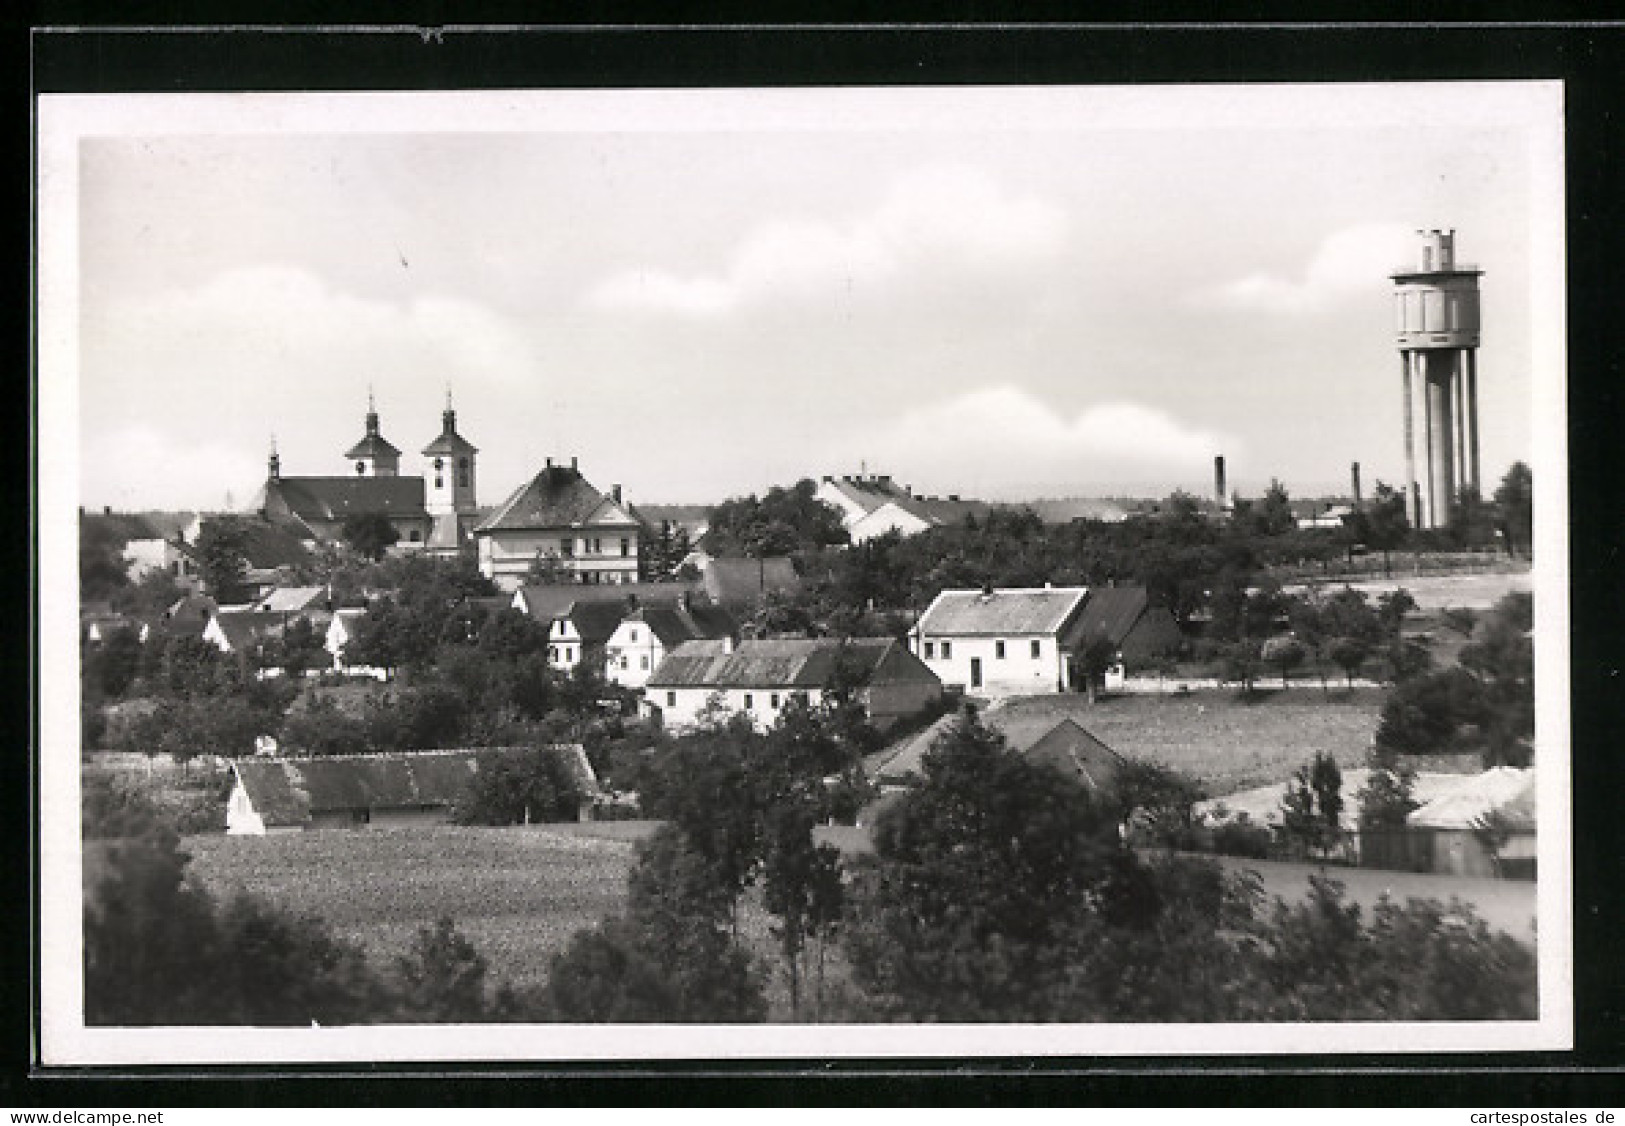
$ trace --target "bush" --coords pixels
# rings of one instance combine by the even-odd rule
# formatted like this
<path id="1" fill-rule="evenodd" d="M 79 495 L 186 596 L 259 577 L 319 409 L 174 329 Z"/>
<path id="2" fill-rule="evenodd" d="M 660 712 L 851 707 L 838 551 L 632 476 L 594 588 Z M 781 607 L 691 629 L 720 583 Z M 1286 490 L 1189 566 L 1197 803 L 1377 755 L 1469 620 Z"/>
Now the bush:
<path id="1" fill-rule="evenodd" d="M 1269 826 L 1252 822 L 1244 813 L 1235 818 L 1221 823 L 1212 828 L 1212 851 L 1221 855 L 1257 859 L 1269 859 L 1274 851 L 1274 835 Z"/>

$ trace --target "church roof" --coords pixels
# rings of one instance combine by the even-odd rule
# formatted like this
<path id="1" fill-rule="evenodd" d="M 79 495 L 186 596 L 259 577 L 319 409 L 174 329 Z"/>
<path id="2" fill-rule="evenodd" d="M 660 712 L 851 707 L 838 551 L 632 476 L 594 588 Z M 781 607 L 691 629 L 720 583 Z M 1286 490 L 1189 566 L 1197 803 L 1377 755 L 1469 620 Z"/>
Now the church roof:
<path id="1" fill-rule="evenodd" d="M 301 520 L 342 521 L 353 515 L 374 513 L 400 517 L 424 516 L 424 478 L 407 476 L 355 477 L 283 477 L 267 481 L 267 493 L 276 490 L 289 510 Z"/>
<path id="2" fill-rule="evenodd" d="M 346 458 L 399 458 L 400 451 L 378 433 L 369 433 L 346 453 Z"/>
<path id="3" fill-rule="evenodd" d="M 478 453 L 477 448 L 456 432 L 454 412 L 449 410 L 443 413 L 443 429 L 441 434 L 423 448 L 422 453 L 426 455 L 449 455 L 454 456 Z"/>
<path id="4" fill-rule="evenodd" d="M 636 522 L 583 477 L 575 467 L 549 465 L 528 482 L 521 486 L 476 529 L 476 533 L 504 530 L 568 528 L 596 525 L 634 526 Z"/>

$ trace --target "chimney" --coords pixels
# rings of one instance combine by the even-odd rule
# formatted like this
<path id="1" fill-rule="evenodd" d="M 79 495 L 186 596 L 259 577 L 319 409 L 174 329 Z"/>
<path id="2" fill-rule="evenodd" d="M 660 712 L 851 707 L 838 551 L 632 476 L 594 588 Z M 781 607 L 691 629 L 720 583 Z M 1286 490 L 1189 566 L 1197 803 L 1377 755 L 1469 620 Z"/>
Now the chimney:
<path id="1" fill-rule="evenodd" d="M 572 456 L 571 461 L 571 469 L 574 471 L 578 471 L 578 459 L 576 456 Z"/>
<path id="2" fill-rule="evenodd" d="M 618 504 L 622 504 L 622 492 L 621 485 L 617 483 L 611 485 L 610 490 L 611 497 L 614 503 Z"/>
<path id="3" fill-rule="evenodd" d="M 551 456 L 546 458 L 546 468 L 550 470 L 553 466 L 553 460 Z"/>
<path id="4" fill-rule="evenodd" d="M 1360 510 L 1362 506 L 1362 496 L 1360 462 L 1356 461 L 1351 464 L 1351 474 L 1354 509 Z"/>
<path id="5" fill-rule="evenodd" d="M 104 516 L 110 516 L 112 513 L 112 509 L 110 505 L 104 505 L 103 512 Z"/>
<path id="6" fill-rule="evenodd" d="M 1214 479 L 1215 497 L 1221 510 L 1227 507 L 1226 471 L 1224 455 L 1219 455 L 1214 457 Z"/>

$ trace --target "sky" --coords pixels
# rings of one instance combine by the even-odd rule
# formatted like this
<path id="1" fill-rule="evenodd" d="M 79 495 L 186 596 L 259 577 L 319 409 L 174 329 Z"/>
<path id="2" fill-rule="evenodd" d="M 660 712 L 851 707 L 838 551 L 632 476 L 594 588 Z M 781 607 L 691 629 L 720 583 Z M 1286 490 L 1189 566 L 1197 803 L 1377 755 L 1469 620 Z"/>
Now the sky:
<path id="1" fill-rule="evenodd" d="M 1278 477 L 1294 496 L 1344 492 L 1355 460 L 1367 484 L 1402 479 L 1401 397 L 1390 272 L 1417 261 L 1418 228 L 1456 229 L 1458 257 L 1485 269 L 1479 366 L 1482 462 L 1490 488 L 1513 460 L 1532 460 L 1544 389 L 1561 383 L 1547 269 L 1561 254 L 1560 115 L 1550 86 L 1439 83 L 1374 86 L 187 96 L 86 99 L 43 112 L 44 160 L 43 233 L 42 300 L 63 302 L 62 377 L 76 381 L 79 503 L 118 509 L 242 507 L 260 487 L 273 439 L 286 475 L 344 474 L 371 395 L 406 472 L 418 472 L 450 390 L 462 435 L 479 447 L 479 502 L 494 505 L 554 457 L 641 502 L 708 502 L 824 474 L 884 472 L 922 492 L 1010 500 L 1211 490 L 1213 456 L 1225 455 L 1232 488 L 1251 496 Z M 42 333 L 42 373 L 59 357 Z"/>

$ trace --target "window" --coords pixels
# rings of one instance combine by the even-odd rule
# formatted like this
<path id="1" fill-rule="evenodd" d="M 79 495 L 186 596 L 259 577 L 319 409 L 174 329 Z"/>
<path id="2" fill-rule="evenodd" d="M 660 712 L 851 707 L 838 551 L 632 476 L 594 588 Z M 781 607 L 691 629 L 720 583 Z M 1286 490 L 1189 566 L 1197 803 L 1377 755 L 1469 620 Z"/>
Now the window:
<path id="1" fill-rule="evenodd" d="M 458 466 L 460 469 L 467 470 L 470 466 L 470 462 L 468 456 L 463 456 L 458 459 Z"/>
<path id="2" fill-rule="evenodd" d="M 1004 659 L 1006 655 L 1006 646 L 1004 640 L 999 640 L 995 642 L 995 659 Z"/>
<path id="3" fill-rule="evenodd" d="M 558 658 L 558 648 L 555 646 L 549 646 L 548 651 L 548 658 L 550 662 L 557 662 Z"/>
<path id="4" fill-rule="evenodd" d="M 434 479 L 434 486 L 437 490 L 443 488 L 443 478 L 438 475 Z"/>
<path id="5" fill-rule="evenodd" d="M 643 671 L 648 671 L 650 666 L 650 660 L 649 655 L 645 654 L 640 657 L 640 669 Z"/>
<path id="6" fill-rule="evenodd" d="M 751 710 L 754 706 L 754 701 L 753 694 L 749 693 L 745 693 L 743 699 L 743 705 L 746 710 Z"/>
<path id="7" fill-rule="evenodd" d="M 1031 641 L 1030 646 L 1031 656 L 1035 661 L 1041 657 L 1041 641 L 1036 639 Z"/>
<path id="8" fill-rule="evenodd" d="M 770 707 L 773 709 L 778 709 L 780 705 L 780 697 L 778 693 L 772 693 L 770 696 Z"/>
<path id="9" fill-rule="evenodd" d="M 924 655 L 926 659 L 934 659 L 935 655 L 935 643 L 927 640 L 924 644 Z"/>
<path id="10" fill-rule="evenodd" d="M 666 694 L 667 707 L 675 707 L 677 702 L 675 691 L 668 691 Z"/>
<path id="11" fill-rule="evenodd" d="M 561 554 L 565 556 L 574 556 L 574 541 L 573 537 L 567 537 L 560 540 Z"/>
<path id="12" fill-rule="evenodd" d="M 421 542 L 421 532 L 415 529 L 409 532 L 409 542 Z"/>
<path id="13" fill-rule="evenodd" d="M 630 641 L 634 643 L 638 642 L 638 633 L 636 629 L 632 629 L 630 632 Z"/>
<path id="14" fill-rule="evenodd" d="M 620 555 L 627 558 L 630 554 L 630 542 L 629 538 L 622 537 L 620 541 Z"/>
<path id="15" fill-rule="evenodd" d="M 621 670 L 625 670 L 629 668 L 628 658 L 624 654 L 619 657 L 619 667 Z"/>
<path id="16" fill-rule="evenodd" d="M 952 655 L 952 643 L 945 640 L 941 642 L 941 657 L 945 660 L 951 659 Z"/>
<path id="17" fill-rule="evenodd" d="M 459 470 L 458 476 L 458 483 L 460 487 L 466 488 L 470 487 L 470 476 L 469 472 L 466 468 Z"/>

